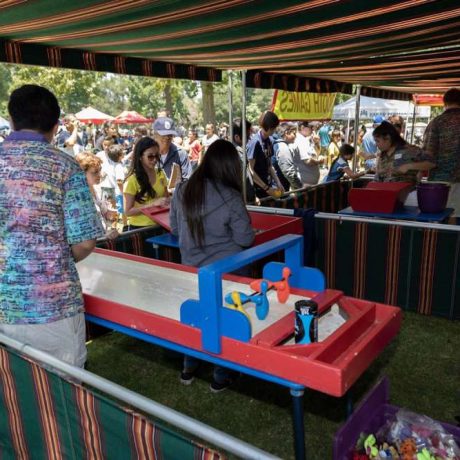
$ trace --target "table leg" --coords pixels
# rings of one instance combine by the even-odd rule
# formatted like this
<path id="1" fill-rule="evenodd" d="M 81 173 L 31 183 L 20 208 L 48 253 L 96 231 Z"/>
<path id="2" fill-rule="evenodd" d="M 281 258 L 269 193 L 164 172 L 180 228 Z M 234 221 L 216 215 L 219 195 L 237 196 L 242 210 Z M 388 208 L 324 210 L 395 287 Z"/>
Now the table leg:
<path id="1" fill-rule="evenodd" d="M 306 458 L 305 442 L 304 423 L 304 415 L 303 400 L 304 390 L 290 389 L 291 397 L 292 395 L 293 411 L 294 441 L 295 453 L 295 460 L 305 460 Z"/>
<path id="2" fill-rule="evenodd" d="M 347 391 L 346 396 L 346 415 L 347 419 L 352 415 L 354 410 L 353 403 L 353 393 L 351 388 Z"/>

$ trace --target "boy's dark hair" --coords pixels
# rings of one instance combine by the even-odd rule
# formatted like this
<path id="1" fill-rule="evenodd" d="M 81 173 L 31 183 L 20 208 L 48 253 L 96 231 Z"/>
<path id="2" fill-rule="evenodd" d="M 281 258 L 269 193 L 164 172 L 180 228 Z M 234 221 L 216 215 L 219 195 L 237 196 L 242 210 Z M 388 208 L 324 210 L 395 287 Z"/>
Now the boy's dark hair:
<path id="1" fill-rule="evenodd" d="M 298 121 L 298 126 L 299 130 L 303 128 L 303 127 L 307 127 L 311 129 L 312 129 L 312 127 L 309 123 L 308 121 L 300 121 L 299 123 Z"/>
<path id="2" fill-rule="evenodd" d="M 238 135 L 241 139 L 242 137 L 242 122 L 241 118 L 235 118 L 232 123 L 233 135 L 234 136 Z M 251 127 L 251 123 L 247 120 L 246 121 L 246 133 L 249 134 L 250 132 Z"/>
<path id="3" fill-rule="evenodd" d="M 460 105 L 460 89 L 456 88 L 449 88 L 443 96 L 443 100 L 444 104 L 450 105 L 454 104 L 455 105 Z"/>
<path id="4" fill-rule="evenodd" d="M 339 153 L 341 156 L 348 155 L 353 155 L 355 152 L 355 150 L 353 146 L 349 144 L 345 143 L 339 147 Z"/>
<path id="5" fill-rule="evenodd" d="M 44 133 L 50 132 L 57 123 L 60 115 L 60 108 L 57 99 L 53 93 L 47 89 L 38 85 L 28 84 L 16 89 L 11 93 L 8 104 L 8 111 L 11 117 L 15 130 L 19 130 L 28 129 Z"/>
<path id="6" fill-rule="evenodd" d="M 259 119 L 259 126 L 265 130 L 265 131 L 269 131 L 271 129 L 278 127 L 279 123 L 279 119 L 277 115 L 273 112 L 269 111 L 264 111 L 266 112 L 262 113 Z"/>
<path id="7" fill-rule="evenodd" d="M 118 144 L 114 144 L 109 147 L 108 152 L 108 156 L 111 160 L 115 162 L 119 162 L 123 154 L 123 148 L 122 146 Z"/>

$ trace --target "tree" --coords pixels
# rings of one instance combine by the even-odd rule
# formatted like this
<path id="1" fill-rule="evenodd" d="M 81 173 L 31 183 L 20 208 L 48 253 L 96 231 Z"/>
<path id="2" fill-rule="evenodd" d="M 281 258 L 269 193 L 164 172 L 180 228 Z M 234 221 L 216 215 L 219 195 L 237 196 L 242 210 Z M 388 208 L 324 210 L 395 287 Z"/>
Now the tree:
<path id="1" fill-rule="evenodd" d="M 9 118 L 7 116 L 7 96 L 8 96 L 11 83 L 11 71 L 10 66 L 0 63 L 0 115 L 5 118 Z"/>
<path id="2" fill-rule="evenodd" d="M 83 107 L 94 103 L 97 93 L 103 89 L 102 83 L 104 74 L 96 72 L 90 72 L 67 69 L 58 69 L 33 66 L 11 65 L 11 75 L 12 79 L 9 92 L 14 89 L 24 84 L 36 83 L 46 87 L 52 91 L 57 97 L 63 111 L 67 113 L 79 111 Z"/>
<path id="3" fill-rule="evenodd" d="M 207 82 L 203 81 L 201 84 L 202 93 L 203 117 L 203 121 L 205 124 L 209 123 L 216 124 L 216 117 L 214 99 L 214 87 L 212 82 Z"/>

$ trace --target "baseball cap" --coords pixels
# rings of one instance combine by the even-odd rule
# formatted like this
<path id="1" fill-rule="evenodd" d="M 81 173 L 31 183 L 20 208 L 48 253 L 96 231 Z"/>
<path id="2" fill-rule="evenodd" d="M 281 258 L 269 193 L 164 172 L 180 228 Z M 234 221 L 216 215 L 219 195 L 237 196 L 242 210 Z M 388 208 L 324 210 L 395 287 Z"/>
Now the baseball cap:
<path id="1" fill-rule="evenodd" d="M 175 129 L 175 125 L 173 120 L 167 117 L 158 117 L 154 122 L 152 126 L 153 130 L 157 133 L 164 136 L 170 135 L 177 136 L 177 133 Z"/>
<path id="2" fill-rule="evenodd" d="M 381 123 L 384 121 L 384 117 L 380 115 L 378 115 L 373 118 L 373 122 L 376 123 L 380 124 Z"/>

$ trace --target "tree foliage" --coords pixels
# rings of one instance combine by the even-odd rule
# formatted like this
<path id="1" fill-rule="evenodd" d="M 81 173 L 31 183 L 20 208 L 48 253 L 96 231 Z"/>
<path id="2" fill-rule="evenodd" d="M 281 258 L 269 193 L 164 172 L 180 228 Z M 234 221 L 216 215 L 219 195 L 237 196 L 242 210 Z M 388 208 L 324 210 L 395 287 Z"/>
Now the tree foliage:
<path id="1" fill-rule="evenodd" d="M 124 110 L 134 110 L 146 116 L 155 118 L 159 112 L 166 111 L 180 125 L 191 127 L 202 126 L 208 122 L 217 123 L 229 121 L 229 75 L 231 75 L 233 100 L 232 106 L 233 118 L 241 117 L 242 97 L 241 73 L 236 71 L 223 72 L 223 82 L 215 83 L 145 77 L 32 66 L 4 64 L 0 63 L 0 115 L 7 117 L 6 106 L 9 93 L 15 88 L 31 82 L 45 86 L 56 94 L 64 113 L 74 113 L 89 105 L 113 116 L 117 115 Z M 271 108 L 274 90 L 246 88 L 246 118 L 253 123 L 257 122 L 261 112 Z M 336 103 L 346 100 L 349 96 L 339 94 Z"/>

